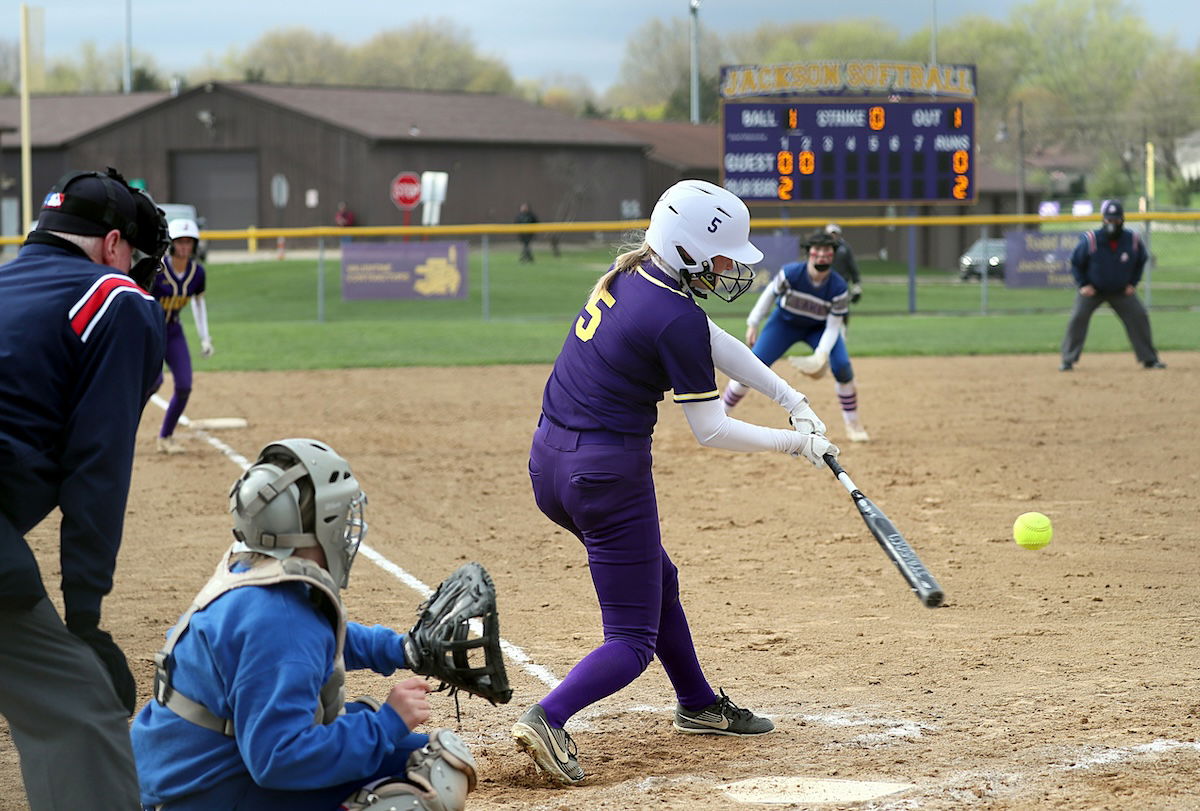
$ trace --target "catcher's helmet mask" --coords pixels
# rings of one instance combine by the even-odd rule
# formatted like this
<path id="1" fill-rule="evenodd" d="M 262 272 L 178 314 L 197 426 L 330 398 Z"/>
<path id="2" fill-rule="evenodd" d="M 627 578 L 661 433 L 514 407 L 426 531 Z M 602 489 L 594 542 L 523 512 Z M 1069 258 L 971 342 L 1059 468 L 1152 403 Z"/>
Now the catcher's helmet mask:
<path id="1" fill-rule="evenodd" d="M 320 547 L 325 557 L 325 567 L 339 588 L 347 587 L 351 567 L 368 529 L 363 515 L 366 498 L 345 459 L 323 443 L 309 439 L 285 439 L 266 445 L 255 462 L 235 483 L 230 493 L 230 510 L 234 518 L 233 536 L 249 550 L 281 558 L 289 557 L 296 548 Z"/>
<path id="2" fill-rule="evenodd" d="M 724 188 L 701 180 L 683 180 L 668 188 L 656 203 L 646 235 L 646 243 L 666 266 L 677 274 L 687 288 L 704 299 L 709 291 L 730 303 L 750 288 L 755 274 L 750 266 L 763 260 L 763 253 L 749 241 L 750 217 L 748 209 L 742 200 Z M 724 256 L 734 264 L 729 271 L 716 272 L 714 259 Z"/>

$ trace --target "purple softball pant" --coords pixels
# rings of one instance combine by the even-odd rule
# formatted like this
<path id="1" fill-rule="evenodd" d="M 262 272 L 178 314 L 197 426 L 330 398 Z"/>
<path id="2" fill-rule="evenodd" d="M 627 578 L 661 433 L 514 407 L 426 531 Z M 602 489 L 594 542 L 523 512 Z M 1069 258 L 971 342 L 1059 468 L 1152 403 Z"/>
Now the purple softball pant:
<path id="1" fill-rule="evenodd" d="M 702 672 L 679 597 L 678 572 L 662 546 L 652 472 L 651 438 L 604 432 L 578 432 L 559 427 L 542 416 L 531 447 L 529 470 L 536 503 L 546 516 L 578 537 L 586 549 L 590 573 L 599 600 L 605 642 L 579 661 L 562 682 L 540 702 L 551 725 L 560 727 L 580 709 L 620 690 L 639 676 L 656 654 L 674 687 L 679 702 L 689 709 L 705 707 L 716 699 Z"/>
<path id="2" fill-rule="evenodd" d="M 172 435 L 190 396 L 193 384 L 190 355 L 184 331 L 180 322 L 167 322 L 166 333 L 165 361 L 172 374 L 174 383 L 173 393 L 160 430 L 159 437 L 167 437 Z M 164 379 L 161 371 L 154 386 L 154 392 L 160 388 Z"/>

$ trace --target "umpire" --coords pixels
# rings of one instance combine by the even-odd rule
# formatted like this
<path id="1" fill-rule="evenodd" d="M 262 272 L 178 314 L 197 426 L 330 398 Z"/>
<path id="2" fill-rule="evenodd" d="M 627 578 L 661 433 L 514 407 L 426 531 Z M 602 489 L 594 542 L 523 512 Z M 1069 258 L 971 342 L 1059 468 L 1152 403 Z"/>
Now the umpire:
<path id="1" fill-rule="evenodd" d="M 1060 371 L 1071 371 L 1081 354 L 1092 315 L 1102 303 L 1108 303 L 1122 321 L 1138 361 L 1147 369 L 1165 369 L 1153 345 L 1148 313 L 1135 292 L 1148 258 L 1144 243 L 1137 233 L 1124 228 L 1124 213 L 1122 204 L 1115 200 L 1106 200 L 1101 207 L 1103 226 L 1099 229 L 1083 233 L 1071 258 L 1072 271 L 1078 286 L 1078 292 L 1062 344 Z"/>
<path id="2" fill-rule="evenodd" d="M 134 711 L 137 689 L 122 651 L 100 624 L 102 598 L 111 590 L 130 482 L 135 434 L 145 402 L 164 360 L 162 313 L 146 290 L 167 245 L 165 217 L 146 193 L 130 188 L 116 170 L 66 174 L 45 198 L 37 225 L 14 260 L 0 268 L 0 708 L 19 754 L 29 807 L 33 810 L 77 808 L 140 808 L 139 795 L 126 718 Z M 65 624 L 49 599 L 34 555 L 24 536 L 57 507 L 62 511 L 59 552 Z"/>

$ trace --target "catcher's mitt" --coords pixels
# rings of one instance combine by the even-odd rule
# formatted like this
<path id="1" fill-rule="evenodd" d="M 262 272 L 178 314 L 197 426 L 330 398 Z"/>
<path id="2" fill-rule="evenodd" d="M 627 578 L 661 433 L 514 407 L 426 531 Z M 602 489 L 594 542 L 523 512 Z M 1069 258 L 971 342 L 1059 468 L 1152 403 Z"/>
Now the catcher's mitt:
<path id="1" fill-rule="evenodd" d="M 492 580 L 481 564 L 473 562 L 463 565 L 443 581 L 434 592 L 418 609 L 418 619 L 406 638 L 405 651 L 412 672 L 441 680 L 440 689 L 448 689 L 454 695 L 459 689 L 484 698 L 493 704 L 508 702 L 513 694 L 508 682 L 501 650 L 495 588 Z"/>

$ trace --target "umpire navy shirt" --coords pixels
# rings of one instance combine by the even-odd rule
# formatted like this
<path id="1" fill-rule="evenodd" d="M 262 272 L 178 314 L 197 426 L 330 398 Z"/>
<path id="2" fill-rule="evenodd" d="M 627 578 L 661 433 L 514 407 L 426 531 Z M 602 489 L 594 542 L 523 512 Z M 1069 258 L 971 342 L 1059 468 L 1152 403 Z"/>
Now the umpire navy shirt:
<path id="1" fill-rule="evenodd" d="M 1079 288 L 1090 283 L 1101 293 L 1120 293 L 1129 285 L 1136 286 L 1140 282 L 1147 259 L 1144 243 L 1137 233 L 1124 228 L 1116 240 L 1110 240 L 1104 229 L 1086 232 L 1082 235 L 1071 257 L 1072 272 Z"/>
<path id="2" fill-rule="evenodd" d="M 101 600 L 111 589 L 130 481 L 135 436 L 142 411 L 164 359 L 164 329 L 161 311 L 151 297 L 122 272 L 90 261 L 77 246 L 50 234 L 35 232 L 21 249 L 17 259 L 0 268 L 0 605 L 27 606 L 45 593 L 35 558 L 23 536 L 57 506 L 61 508 L 60 556 L 66 612 L 99 612 Z"/>

